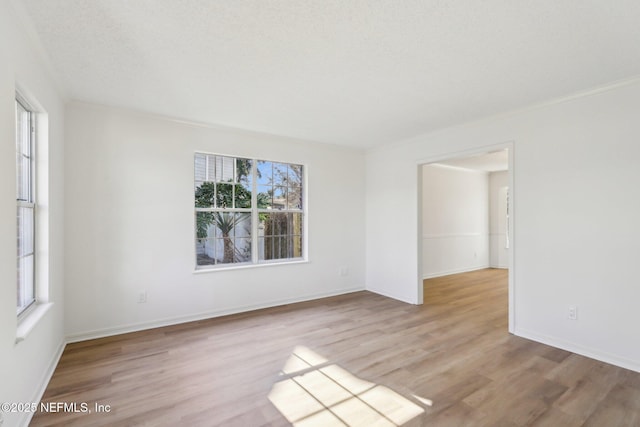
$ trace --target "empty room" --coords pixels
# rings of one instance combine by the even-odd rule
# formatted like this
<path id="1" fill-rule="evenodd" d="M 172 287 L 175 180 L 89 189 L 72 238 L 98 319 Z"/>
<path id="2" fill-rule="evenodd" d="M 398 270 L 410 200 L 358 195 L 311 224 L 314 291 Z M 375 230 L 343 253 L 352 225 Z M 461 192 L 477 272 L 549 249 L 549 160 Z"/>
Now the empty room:
<path id="1" fill-rule="evenodd" d="M 635 267 L 640 253 L 640 3 L 628 1 L 346 1 L 0 0 L 0 426 L 636 426 L 640 425 L 640 281 Z"/>

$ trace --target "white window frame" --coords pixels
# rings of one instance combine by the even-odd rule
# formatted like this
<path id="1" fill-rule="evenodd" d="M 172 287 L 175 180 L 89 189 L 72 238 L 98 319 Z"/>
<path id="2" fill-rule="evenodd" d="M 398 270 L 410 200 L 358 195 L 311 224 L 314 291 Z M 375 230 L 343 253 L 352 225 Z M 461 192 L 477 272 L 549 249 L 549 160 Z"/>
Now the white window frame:
<path id="1" fill-rule="evenodd" d="M 19 221 L 16 225 L 18 239 L 28 233 L 32 236 L 30 252 L 21 254 L 18 244 L 17 249 L 17 314 L 19 320 L 23 319 L 32 311 L 35 306 L 37 295 L 36 266 L 37 260 L 36 254 L 37 242 L 37 211 L 36 160 L 37 156 L 36 147 L 36 115 L 33 108 L 20 94 L 16 92 L 16 181 L 17 211 L 24 209 L 32 210 L 30 229 L 26 234 L 23 230 L 24 220 L 21 227 Z M 20 123 L 18 117 L 20 107 L 27 116 L 26 130 L 19 131 L 18 127 Z M 29 273 L 23 270 L 21 261 L 28 258 L 32 259 Z M 18 192 L 20 180 L 28 188 L 26 197 L 22 197 Z M 25 173 L 18 163 L 27 158 L 28 171 Z M 28 147 L 28 153 L 24 153 L 23 147 Z M 24 282 L 25 278 L 30 278 L 26 284 Z M 30 293 L 30 297 L 25 298 L 26 293 Z M 28 137 L 28 141 L 23 140 Z"/>
<path id="2" fill-rule="evenodd" d="M 194 208 L 194 249 L 196 248 L 198 239 L 197 232 L 197 212 L 228 212 L 249 213 L 251 217 L 251 259 L 245 262 L 223 263 L 211 265 L 198 265 L 197 250 L 194 252 L 195 272 L 202 272 L 275 265 L 307 262 L 308 233 L 307 224 L 307 165 L 300 163 L 289 162 L 278 160 L 270 160 L 261 158 L 197 151 L 194 155 L 194 185 L 196 181 L 195 160 L 198 155 L 226 157 L 236 159 L 245 159 L 251 161 L 251 208 L 240 208 L 234 207 L 225 209 L 216 207 L 206 208 Z M 300 182 L 302 202 L 299 209 L 271 209 L 258 208 L 258 162 L 267 162 L 300 167 L 302 172 Z M 300 214 L 302 219 L 301 232 L 300 257 L 281 258 L 268 260 L 260 259 L 259 246 L 258 242 L 260 237 L 259 232 L 260 223 L 259 218 L 261 214 L 275 212 Z M 234 178 L 236 171 L 236 164 L 234 160 Z"/>
<path id="3" fill-rule="evenodd" d="M 49 218 L 48 207 L 49 195 L 48 191 L 49 181 L 49 145 L 48 132 L 49 126 L 48 115 L 39 103 L 23 87 L 16 87 L 15 101 L 17 114 L 19 104 L 23 109 L 29 112 L 30 120 L 29 132 L 31 153 L 30 163 L 31 167 L 30 180 L 31 190 L 29 200 L 16 200 L 16 212 L 19 206 L 29 206 L 33 208 L 33 265 L 32 284 L 33 296 L 28 305 L 24 305 L 22 310 L 17 310 L 16 344 L 25 340 L 30 333 L 53 305 L 49 297 Z M 16 133 L 14 140 L 17 145 L 19 135 Z M 17 167 L 18 151 L 16 145 L 16 169 Z M 18 236 L 18 226 L 16 222 L 16 240 Z M 18 183 L 16 183 L 16 193 L 18 197 Z M 19 171 L 16 170 L 16 179 Z M 18 273 L 18 264 L 15 271 Z M 16 128 L 18 123 L 16 115 Z M 20 297 L 16 292 L 16 298 Z M 16 243 L 16 254 L 18 248 Z"/>

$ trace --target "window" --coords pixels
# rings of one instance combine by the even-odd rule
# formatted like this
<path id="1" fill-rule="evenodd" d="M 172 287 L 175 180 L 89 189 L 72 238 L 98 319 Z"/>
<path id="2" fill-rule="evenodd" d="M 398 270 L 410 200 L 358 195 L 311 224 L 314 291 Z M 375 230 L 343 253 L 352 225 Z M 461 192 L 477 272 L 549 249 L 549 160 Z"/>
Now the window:
<path id="1" fill-rule="evenodd" d="M 16 183 L 17 205 L 17 310 L 18 316 L 35 302 L 35 214 L 36 210 L 35 199 L 35 162 L 34 137 L 35 133 L 34 114 L 26 107 L 26 103 L 16 99 L 15 105 L 16 109 Z"/>
<path id="2" fill-rule="evenodd" d="M 195 188 L 196 264 L 199 269 L 222 265 L 253 264 L 299 260 L 304 257 L 303 240 L 304 220 L 303 197 L 303 166 L 262 160 L 196 153 L 195 158 Z"/>

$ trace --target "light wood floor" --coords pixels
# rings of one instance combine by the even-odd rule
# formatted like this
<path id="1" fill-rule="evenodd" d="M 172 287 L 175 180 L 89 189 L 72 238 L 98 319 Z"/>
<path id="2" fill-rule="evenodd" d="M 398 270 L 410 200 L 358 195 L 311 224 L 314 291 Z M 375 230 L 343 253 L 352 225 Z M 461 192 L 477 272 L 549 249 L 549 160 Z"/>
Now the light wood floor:
<path id="1" fill-rule="evenodd" d="M 37 413 L 31 426 L 287 426 L 290 420 L 300 425 L 358 425 L 456 426 L 640 426 L 640 374 L 510 335 L 507 331 L 507 271 L 490 269 L 424 281 L 425 305 L 413 306 L 365 292 L 67 345 L 42 402 L 86 403 L 93 413 Z M 112 408 L 109 413 L 95 413 L 95 402 Z"/>

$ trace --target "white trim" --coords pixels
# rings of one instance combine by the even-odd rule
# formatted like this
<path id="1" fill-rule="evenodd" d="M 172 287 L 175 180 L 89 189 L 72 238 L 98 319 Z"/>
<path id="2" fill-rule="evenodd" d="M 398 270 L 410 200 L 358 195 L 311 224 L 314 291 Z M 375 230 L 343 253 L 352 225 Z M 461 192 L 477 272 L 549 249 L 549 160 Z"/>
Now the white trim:
<path id="1" fill-rule="evenodd" d="M 558 348 L 599 361 L 635 371 L 640 373 L 640 362 L 629 359 L 578 344 L 574 342 L 564 340 L 559 338 L 538 333 L 517 327 L 514 334 L 521 337 Z"/>
<path id="2" fill-rule="evenodd" d="M 298 143 L 302 142 L 323 147 L 334 151 L 343 152 L 347 151 L 364 153 L 368 148 L 351 146 L 303 138 L 299 138 L 278 134 L 248 129 L 222 123 L 200 121 L 152 112 L 134 108 L 127 108 L 93 102 L 83 101 L 65 98 L 66 106 L 84 109 L 103 110 L 109 110 L 118 114 L 123 114 L 134 115 L 142 119 L 156 120 L 178 124 L 191 127 L 217 130 L 234 134 L 241 134 L 251 137 L 266 138 L 275 141 L 282 141 Z M 21 0 L 10 0 L 18 3 Z"/>
<path id="3" fill-rule="evenodd" d="M 31 399 L 30 402 L 40 402 L 53 375 L 66 346 L 67 342 L 63 339 L 60 343 L 57 349 L 41 379 L 38 386 Z M 18 425 L 28 427 L 35 412 L 26 411 L 22 414 L 21 419 L 19 419 Z"/>
<path id="4" fill-rule="evenodd" d="M 375 289 L 367 288 L 366 290 L 368 291 L 384 297 L 403 302 L 413 305 L 420 305 L 423 303 L 421 302 L 417 303 L 416 301 L 412 301 L 408 299 L 398 297 L 397 295 L 392 295 L 386 292 L 380 291 Z"/>
<path id="5" fill-rule="evenodd" d="M 423 280 L 428 279 L 462 273 L 475 271 L 482 270 L 489 268 L 494 268 L 488 264 L 480 266 L 476 266 L 467 268 L 448 270 L 442 271 L 430 274 L 423 275 Z"/>
<path id="6" fill-rule="evenodd" d="M 636 76 L 611 82 L 567 95 L 554 98 L 550 100 L 526 105 L 522 107 L 495 113 L 471 119 L 461 123 L 454 123 L 448 126 L 444 126 L 426 130 L 418 134 L 394 141 L 367 148 L 364 151 L 371 152 L 377 152 L 391 149 L 395 149 L 416 143 L 430 136 L 452 129 L 458 129 L 511 117 L 521 115 L 541 109 L 584 98 L 597 95 L 617 89 L 638 84 L 640 83 L 640 74 Z"/>
<path id="7" fill-rule="evenodd" d="M 633 85 L 640 83 L 640 76 L 637 75 L 630 78 L 621 79 L 588 89 L 579 91 L 574 93 L 538 103 L 508 112 L 496 115 L 496 118 L 513 114 L 525 113 L 533 110 L 551 106 L 571 101 L 582 98 L 596 95 L 623 87 Z"/>
<path id="8" fill-rule="evenodd" d="M 251 244 L 254 245 L 254 236 L 256 236 L 256 242 L 258 242 L 260 237 L 260 225 L 258 207 L 258 160 L 251 160 L 251 173 L 252 177 L 251 182 L 251 207 L 250 211 L 251 217 Z M 251 265 L 257 265 L 259 262 L 259 245 L 255 245 L 255 251 L 252 246 L 251 255 Z M 196 268 L 200 268 L 197 265 Z"/>
<path id="9" fill-rule="evenodd" d="M 53 303 L 42 303 L 40 304 L 36 303 L 34 308 L 29 310 L 27 314 L 22 318 L 20 318 L 18 324 L 16 334 L 16 343 L 23 341 L 34 328 L 37 324 L 44 316 L 47 312 L 53 305 Z"/>
<path id="10" fill-rule="evenodd" d="M 430 163 L 427 165 L 431 166 L 446 169 L 468 172 L 477 174 L 482 175 L 482 174 L 487 175 L 494 172 L 503 172 L 502 170 L 500 171 L 488 171 L 469 168 L 438 163 Z"/>
<path id="11" fill-rule="evenodd" d="M 513 149 L 514 141 L 505 141 L 505 142 L 494 144 L 493 145 L 477 147 L 450 152 L 446 152 L 425 158 L 420 159 L 415 163 L 420 166 L 435 164 L 441 162 L 460 158 L 473 157 L 481 155 L 488 154 L 506 149 L 510 151 Z M 511 166 L 511 162 L 509 162 L 509 166 Z"/>
<path id="12" fill-rule="evenodd" d="M 508 265 L 496 264 L 490 264 L 489 268 L 498 269 L 508 269 Z"/>
<path id="13" fill-rule="evenodd" d="M 441 234 L 423 234 L 423 239 L 439 239 L 450 238 L 471 237 L 487 237 L 491 234 L 487 233 L 443 233 Z"/>
<path id="14" fill-rule="evenodd" d="M 418 163 L 417 168 L 417 181 L 416 185 L 417 191 L 417 230 L 416 234 L 417 252 L 416 251 L 417 259 L 417 277 L 420 278 L 418 282 L 416 298 L 415 304 L 420 305 L 424 304 L 424 288 L 423 284 L 424 256 L 424 237 L 420 237 L 424 235 L 423 229 L 424 215 L 423 209 L 424 177 L 423 175 L 424 169 L 422 165 Z"/>
<path id="15" fill-rule="evenodd" d="M 516 190 L 515 185 L 515 144 L 513 141 L 506 144 L 508 149 L 508 183 L 509 191 L 508 204 L 509 220 L 508 225 L 509 247 L 507 248 L 508 254 L 508 329 L 510 333 L 514 333 L 516 326 L 516 295 L 515 272 L 515 244 L 516 240 L 515 231 L 516 214 L 515 209 Z"/>
<path id="16" fill-rule="evenodd" d="M 233 270 L 238 270 L 262 267 L 271 266 L 278 266 L 296 264 L 305 264 L 310 262 L 306 259 L 292 258 L 290 262 L 285 259 L 263 261 L 259 261 L 259 263 L 255 264 L 249 262 L 230 264 L 219 264 L 219 266 L 201 266 L 200 268 L 196 268 L 193 272 L 195 274 Z"/>
<path id="17" fill-rule="evenodd" d="M 136 323 L 110 328 L 98 329 L 90 331 L 68 335 L 66 343 L 70 343 L 134 332 L 161 327 L 208 319 L 252 311 L 284 305 L 309 301 L 324 298 L 358 292 L 366 290 L 364 286 L 345 288 L 331 292 L 326 292 L 307 295 L 296 298 L 290 298 L 278 300 L 274 300 L 266 303 L 234 307 L 220 310 L 206 312 L 190 315 L 173 317 L 147 322 Z"/>

